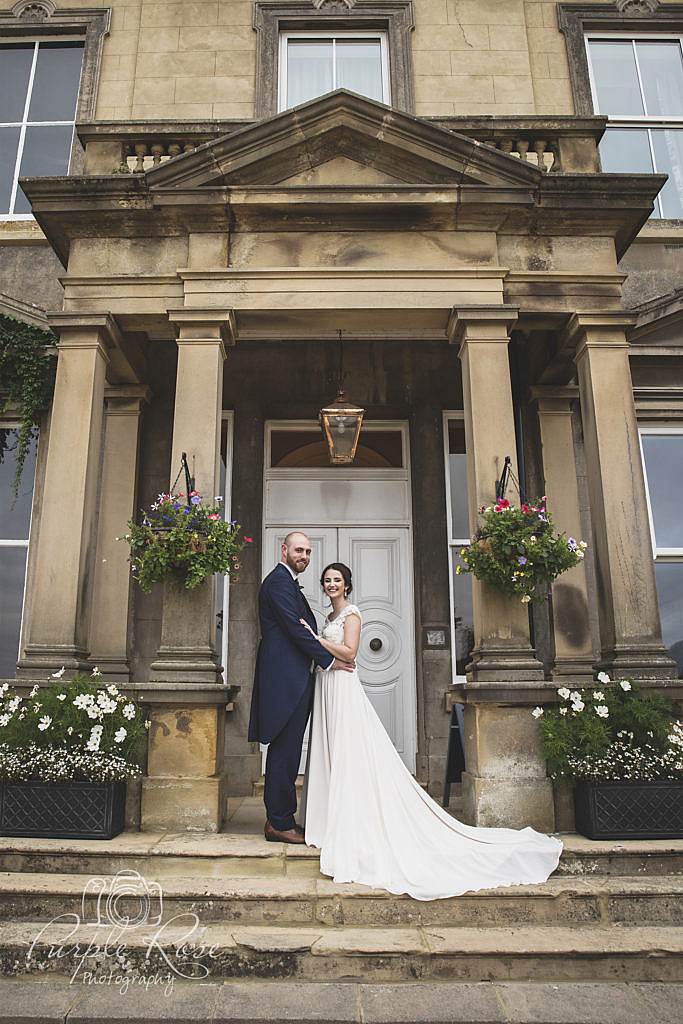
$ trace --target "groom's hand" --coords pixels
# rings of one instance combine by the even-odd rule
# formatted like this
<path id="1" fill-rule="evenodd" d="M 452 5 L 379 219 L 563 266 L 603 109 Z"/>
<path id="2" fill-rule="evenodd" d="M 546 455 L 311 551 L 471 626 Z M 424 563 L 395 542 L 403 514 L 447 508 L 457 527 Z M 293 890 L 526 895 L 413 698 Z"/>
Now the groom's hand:
<path id="1" fill-rule="evenodd" d="M 351 672 L 355 670 L 356 665 L 355 660 L 348 662 L 340 660 L 336 658 L 330 667 L 332 671 L 339 670 Z"/>

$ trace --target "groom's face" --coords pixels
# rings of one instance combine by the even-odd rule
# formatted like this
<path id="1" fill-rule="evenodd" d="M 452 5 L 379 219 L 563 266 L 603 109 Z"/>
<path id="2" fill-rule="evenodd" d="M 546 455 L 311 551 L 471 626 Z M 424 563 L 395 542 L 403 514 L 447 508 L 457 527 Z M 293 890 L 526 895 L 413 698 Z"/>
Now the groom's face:
<path id="1" fill-rule="evenodd" d="M 283 558 L 293 571 L 300 574 L 307 568 L 310 562 L 311 554 L 311 544 L 309 538 L 304 534 L 298 533 L 291 536 L 288 544 L 282 546 L 282 552 Z"/>

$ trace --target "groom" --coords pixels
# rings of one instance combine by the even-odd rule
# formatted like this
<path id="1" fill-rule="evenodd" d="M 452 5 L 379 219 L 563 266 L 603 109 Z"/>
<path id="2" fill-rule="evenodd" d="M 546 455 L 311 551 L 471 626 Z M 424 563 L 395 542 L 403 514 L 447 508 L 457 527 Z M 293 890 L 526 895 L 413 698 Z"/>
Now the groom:
<path id="1" fill-rule="evenodd" d="M 314 689 L 314 664 L 326 669 L 353 671 L 355 664 L 337 660 L 300 624 L 303 617 L 317 633 L 316 620 L 298 582 L 298 576 L 309 566 L 312 545 L 306 534 L 296 531 L 288 534 L 283 541 L 281 560 L 263 581 L 259 593 L 259 611 L 261 640 L 258 648 L 248 736 L 248 740 L 269 744 L 266 762 L 264 798 L 267 816 L 264 833 L 267 840 L 301 844 L 305 842 L 302 828 L 294 820 L 297 804 L 295 783 L 301 756 L 303 737 L 312 706 Z"/>

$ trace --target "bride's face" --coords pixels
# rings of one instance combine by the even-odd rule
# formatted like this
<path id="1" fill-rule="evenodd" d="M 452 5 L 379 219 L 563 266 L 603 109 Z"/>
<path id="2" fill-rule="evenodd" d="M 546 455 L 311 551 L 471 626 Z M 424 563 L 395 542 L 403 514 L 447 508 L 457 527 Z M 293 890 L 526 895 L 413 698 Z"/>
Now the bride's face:
<path id="1" fill-rule="evenodd" d="M 345 586 L 342 574 L 337 570 L 331 570 L 326 571 L 323 581 L 323 587 L 325 592 L 330 599 L 343 595 Z"/>

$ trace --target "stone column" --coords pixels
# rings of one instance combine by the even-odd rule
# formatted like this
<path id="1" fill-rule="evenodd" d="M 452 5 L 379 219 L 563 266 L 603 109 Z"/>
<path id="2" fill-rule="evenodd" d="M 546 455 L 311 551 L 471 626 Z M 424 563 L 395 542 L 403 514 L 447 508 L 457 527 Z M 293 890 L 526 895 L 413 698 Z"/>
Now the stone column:
<path id="1" fill-rule="evenodd" d="M 94 587 L 90 636 L 90 662 L 97 666 L 105 677 L 124 684 L 129 681 L 128 642 L 128 615 L 131 577 L 127 546 L 116 538 L 126 533 L 128 520 L 135 516 L 140 423 L 142 407 L 150 400 L 150 389 L 143 385 L 123 385 L 105 388 L 106 412 L 97 547 L 94 572 Z"/>
<path id="2" fill-rule="evenodd" d="M 30 622 L 27 631 L 28 639 L 17 670 L 19 678 L 44 678 L 47 673 L 65 665 L 70 672 L 87 668 L 88 637 L 92 596 L 92 565 L 95 546 L 96 500 L 100 472 L 105 376 L 109 360 L 108 351 L 121 340 L 115 321 L 109 314 L 59 312 L 49 315 L 49 323 L 60 336 L 55 389 L 52 408 L 41 517 L 38 531 Z"/>
<path id="3" fill-rule="evenodd" d="M 479 508 L 494 502 L 496 481 L 501 475 L 505 457 L 511 456 L 513 473 L 517 476 L 516 440 L 508 352 L 509 330 L 517 317 L 517 310 L 509 306 L 468 306 L 454 309 L 448 326 L 449 340 L 458 346 L 462 367 L 468 476 L 470 530 L 473 534 L 479 523 Z M 473 578 L 473 608 L 475 645 L 467 672 L 468 680 L 484 682 L 502 680 L 506 682 L 543 678 L 543 669 L 530 644 L 528 609 L 520 600 L 506 597 Z"/>
<path id="4" fill-rule="evenodd" d="M 480 826 L 534 826 L 548 831 L 554 827 L 552 787 L 540 751 L 537 726 L 529 708 L 541 698 L 545 685 L 543 669 L 531 648 L 527 607 L 518 599 L 507 598 L 473 578 L 474 648 L 465 687 L 453 687 L 447 695 L 447 708 L 454 699 L 464 704 L 466 770 L 462 781 L 465 820 Z M 513 472 L 517 473 L 516 442 L 508 353 L 509 331 L 517 316 L 517 309 L 504 305 L 456 307 L 448 326 L 449 341 L 458 345 L 462 367 L 468 473 L 470 528 L 473 533 L 479 524 L 479 508 L 494 501 L 496 481 L 502 472 L 505 455 L 511 456 Z"/>
<path id="5" fill-rule="evenodd" d="M 572 407 L 578 396 L 578 387 L 539 387 L 531 388 L 538 414 L 542 448 L 542 463 L 549 511 L 552 515 L 556 529 L 578 540 L 582 537 L 572 423 Z M 552 585 L 552 609 L 555 655 L 553 678 L 560 686 L 567 681 L 586 686 L 592 680 L 594 655 L 588 610 L 588 593 L 585 563 L 581 563 L 558 578 Z"/>
<path id="6" fill-rule="evenodd" d="M 636 319 L 620 311 L 597 313 L 574 313 L 567 327 L 565 342 L 575 348 L 580 394 L 597 575 L 601 650 L 600 667 L 614 675 L 656 679 L 676 677 L 676 668 L 662 642 L 646 494 L 625 331 Z"/>
<path id="7" fill-rule="evenodd" d="M 215 581 L 211 580 L 191 592 L 174 582 L 165 584 L 161 644 L 147 684 L 151 714 L 147 776 L 143 779 L 141 821 L 143 830 L 162 829 L 218 832 L 222 824 L 225 789 L 224 768 L 224 740 L 225 706 L 232 692 L 223 682 L 219 658 L 215 649 Z M 186 452 L 197 490 L 208 503 L 212 501 L 219 485 L 220 438 L 225 347 L 234 342 L 234 317 L 231 311 L 183 309 L 170 312 L 170 319 L 178 325 L 178 358 L 170 484 L 174 482 L 180 466 L 182 452 Z"/>

